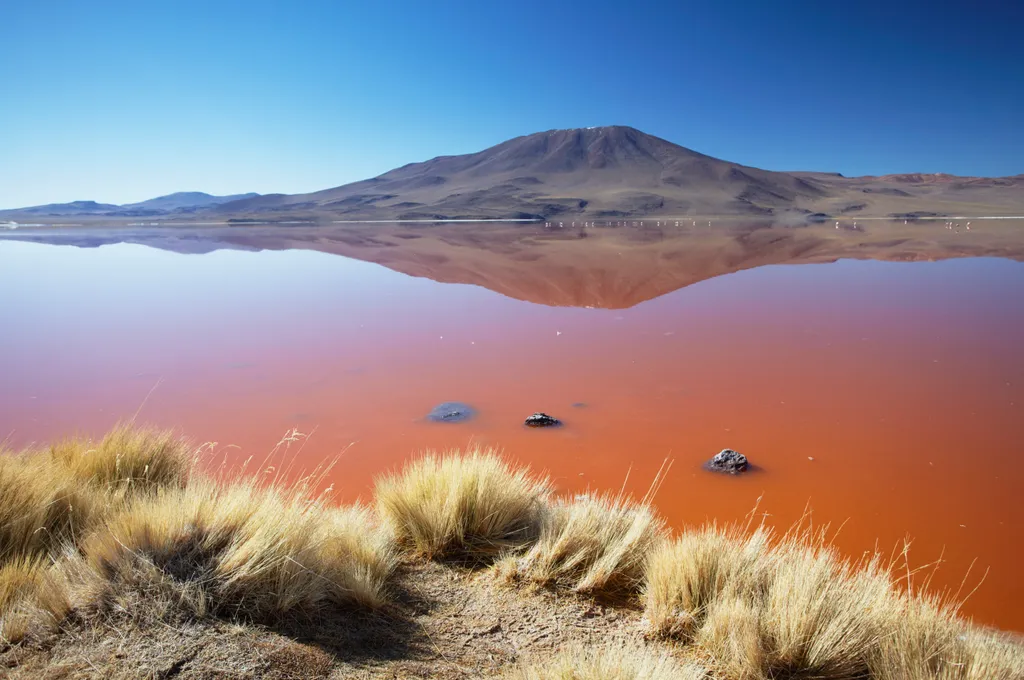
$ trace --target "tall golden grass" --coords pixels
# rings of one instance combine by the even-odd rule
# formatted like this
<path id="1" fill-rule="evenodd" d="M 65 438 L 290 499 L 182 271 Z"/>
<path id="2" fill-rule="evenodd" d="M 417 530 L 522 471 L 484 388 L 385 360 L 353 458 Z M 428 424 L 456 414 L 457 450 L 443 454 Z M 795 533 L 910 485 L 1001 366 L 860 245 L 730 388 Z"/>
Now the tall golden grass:
<path id="1" fill-rule="evenodd" d="M 345 516 L 299 494 L 280 489 L 259 487 L 250 483 L 221 485 L 206 481 L 180 489 L 168 489 L 135 502 L 107 522 L 104 530 L 88 536 L 81 547 L 87 562 L 109 587 L 102 595 L 104 602 L 124 595 L 126 584 L 130 595 L 142 585 L 147 589 L 160 588 L 199 615 L 211 612 L 253 619 L 273 618 L 295 610 L 310 611 L 329 602 L 375 606 L 383 603 L 384 582 L 394 563 L 391 551 L 378 539 L 368 516 L 353 510 Z"/>
<path id="2" fill-rule="evenodd" d="M 186 484 L 196 464 L 191 445 L 172 431 L 137 428 L 129 424 L 119 424 L 98 442 L 83 438 L 67 439 L 50 446 L 50 456 L 72 481 L 99 487 L 111 494 L 122 494 L 168 487 L 181 487 Z"/>
<path id="3" fill-rule="evenodd" d="M 0 452 L 0 563 L 59 550 L 64 545 L 72 543 L 110 512 L 122 506 L 132 495 L 170 486 L 179 487 L 184 485 L 194 466 L 188 443 L 170 432 L 119 425 L 98 442 L 84 438 L 66 439 L 46 451 L 17 454 Z"/>
<path id="4" fill-rule="evenodd" d="M 69 613 L 72 606 L 66 572 L 45 557 L 22 557 L 13 558 L 0 567 L 0 641 L 17 641 L 41 631 L 48 631 L 58 625 Z"/>
<path id="5" fill-rule="evenodd" d="M 212 614 L 249 619 L 270 619 L 333 604 L 378 607 L 385 602 L 388 579 L 397 562 L 390 534 L 367 508 L 335 508 L 323 497 L 313 495 L 309 478 L 287 489 L 253 477 L 229 483 L 194 472 L 197 459 L 188 443 L 168 432 L 119 427 L 98 442 L 71 438 L 42 451 L 0 455 L 0 640 L 15 641 L 52 627 L 71 611 L 143 614 L 171 610 L 197 616 Z"/>
<path id="6" fill-rule="evenodd" d="M 399 472 L 386 475 L 376 483 L 375 493 L 378 512 L 389 522 L 398 543 L 425 557 L 489 559 L 505 551 L 525 547 L 535 540 L 539 531 L 543 505 L 550 492 L 550 482 L 545 478 L 532 477 L 527 469 L 516 469 L 492 450 L 474 450 L 467 453 L 427 454 L 410 462 Z"/>
<path id="7" fill-rule="evenodd" d="M 96 499 L 63 473 L 62 469 L 44 456 L 17 455 L 0 451 L 0 565 L 16 560 L 45 554 L 70 541 L 86 529 L 94 518 L 97 507 Z"/>
<path id="8" fill-rule="evenodd" d="M 794 678 L 904 680 L 998 678 L 1024 677 L 1024 647 L 1002 641 L 960 620 L 953 604 L 909 594 L 898 586 L 896 573 L 876 554 L 856 562 L 843 560 L 829 542 L 826 531 L 794 530 L 775 541 L 763 527 L 749 533 L 708 528 L 684 535 L 650 554 L 644 598 L 645 614 L 653 635 L 692 642 L 718 676 L 739 680 L 768 680 L 781 677 Z"/>
<path id="9" fill-rule="evenodd" d="M 620 495 L 588 495 L 570 500 L 562 498 L 545 505 L 538 539 L 523 555 L 511 555 L 498 567 L 508 576 L 547 586 L 562 586 L 577 592 L 611 596 L 631 596 L 642 587 L 647 556 L 665 537 L 664 523 L 647 503 L 634 503 Z"/>
<path id="10" fill-rule="evenodd" d="M 709 677 L 706 670 L 694 663 L 679 662 L 664 651 L 657 652 L 643 647 L 627 646 L 585 647 L 576 646 L 563 650 L 549 658 L 522 664 L 504 676 L 512 680 L 702 680 Z"/>

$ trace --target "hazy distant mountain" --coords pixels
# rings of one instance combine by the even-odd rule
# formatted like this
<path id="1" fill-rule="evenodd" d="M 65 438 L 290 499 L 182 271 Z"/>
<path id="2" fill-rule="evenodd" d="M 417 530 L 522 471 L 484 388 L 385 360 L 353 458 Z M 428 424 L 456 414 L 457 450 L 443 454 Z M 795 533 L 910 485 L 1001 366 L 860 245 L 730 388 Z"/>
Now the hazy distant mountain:
<path id="1" fill-rule="evenodd" d="M 640 217 L 729 216 L 768 216 L 782 223 L 830 216 L 997 215 L 1024 215 L 1024 175 L 999 178 L 958 177 L 940 174 L 914 174 L 848 178 L 835 173 L 767 171 L 717 159 L 628 127 L 612 126 L 548 131 L 515 138 L 479 152 L 412 163 L 370 179 L 312 193 L 225 196 L 217 197 L 195 192 L 174 194 L 136 204 L 113 206 L 84 201 L 0 212 L 3 219 L 49 215 L 95 218 L 161 215 L 177 221 L 200 220 L 271 222 L 350 220 L 479 219 L 613 220 Z"/>
<path id="2" fill-rule="evenodd" d="M 250 193 L 220 196 L 216 196 L 200 192 L 178 192 L 137 203 L 122 205 L 120 209 L 139 210 L 153 210 L 165 212 L 170 212 L 182 210 L 189 210 L 217 205 L 233 201 L 252 198 L 260 195 L 256 193 Z"/>
<path id="3" fill-rule="evenodd" d="M 224 203 L 259 196 L 259 194 L 251 193 L 222 196 L 216 196 L 200 192 L 179 192 L 136 203 L 119 205 L 97 203 L 93 201 L 77 201 L 60 204 L 50 204 L 5 211 L 0 211 L 0 216 L 16 215 L 37 216 L 105 216 L 112 217 L 151 216 L 190 213 Z"/>
<path id="4" fill-rule="evenodd" d="M 101 215 L 118 210 L 120 206 L 109 204 L 103 204 L 92 201 L 75 201 L 70 203 L 41 205 L 1 212 L 0 216 L 7 213 L 21 213 L 27 215 L 65 216 L 74 215 Z"/>

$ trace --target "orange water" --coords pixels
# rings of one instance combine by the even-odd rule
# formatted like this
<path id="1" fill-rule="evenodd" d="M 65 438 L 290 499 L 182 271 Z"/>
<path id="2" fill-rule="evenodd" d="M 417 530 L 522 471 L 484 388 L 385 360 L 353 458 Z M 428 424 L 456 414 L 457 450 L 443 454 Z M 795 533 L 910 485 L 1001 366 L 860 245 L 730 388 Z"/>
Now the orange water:
<path id="1" fill-rule="evenodd" d="M 908 264 L 864 262 L 766 267 L 712 279 L 624 310 L 557 308 L 511 300 L 485 289 L 408 277 L 377 266 L 317 252 L 222 252 L 184 256 L 128 245 L 81 249 L 0 242 L 0 435 L 18 447 L 78 430 L 96 434 L 140 409 L 140 421 L 178 427 L 236 461 L 263 456 L 293 427 L 311 436 L 286 456 L 294 468 L 311 468 L 329 456 L 341 455 L 330 479 L 344 499 L 367 498 L 373 476 L 423 449 L 489 444 L 552 475 L 562 489 L 611 488 L 643 492 L 666 457 L 674 462 L 655 503 L 674 526 L 741 519 L 756 505 L 784 528 L 810 507 L 816 522 L 844 524 L 837 543 L 851 555 L 913 538 L 912 558 L 920 564 L 944 557 L 934 585 L 957 590 L 969 568 L 967 591 L 988 574 L 964 610 L 981 622 L 1024 631 L 1024 589 L 1017 574 L 1024 551 L 1024 511 L 1018 499 L 1024 469 L 1024 265 L 1004 260 L 980 259 Z M 702 470 L 702 462 L 726 446 L 744 452 L 759 469 L 745 476 L 723 478 Z M 464 400 L 480 412 L 470 423 L 438 424 L 422 419 L 435 403 Z M 521 420 L 538 409 L 564 419 L 565 428 L 530 431 Z"/>

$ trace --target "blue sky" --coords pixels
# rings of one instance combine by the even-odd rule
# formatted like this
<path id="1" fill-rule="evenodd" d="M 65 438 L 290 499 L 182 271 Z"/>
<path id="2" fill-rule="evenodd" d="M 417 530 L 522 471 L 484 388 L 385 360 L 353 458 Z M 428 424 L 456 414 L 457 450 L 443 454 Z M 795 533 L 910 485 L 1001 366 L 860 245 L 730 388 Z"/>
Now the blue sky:
<path id="1" fill-rule="evenodd" d="M 627 124 L 713 156 L 765 168 L 839 171 L 849 175 L 916 171 L 1005 176 L 1024 172 L 1024 3 L 988 0 L 954 3 L 914 1 L 701 2 L 411 1 L 340 2 L 138 2 L 1 0 L 0 19 L 0 208 L 83 199 L 122 204 L 184 189 L 215 193 L 312 191 L 375 175 L 400 165 L 440 155 L 473 152 L 515 136 L 555 128 Z"/>

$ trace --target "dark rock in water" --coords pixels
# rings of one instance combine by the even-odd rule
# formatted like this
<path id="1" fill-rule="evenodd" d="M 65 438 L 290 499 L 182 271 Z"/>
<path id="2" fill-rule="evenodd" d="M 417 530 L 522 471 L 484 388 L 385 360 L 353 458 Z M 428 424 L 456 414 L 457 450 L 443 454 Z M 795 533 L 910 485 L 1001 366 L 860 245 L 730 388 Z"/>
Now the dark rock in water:
<path id="1" fill-rule="evenodd" d="M 465 404 L 458 402 L 446 402 L 437 406 L 427 415 L 427 419 L 436 422 L 461 422 L 472 418 L 475 414 L 475 410 L 471 407 Z"/>
<path id="2" fill-rule="evenodd" d="M 553 417 L 543 413 L 538 412 L 528 417 L 525 421 L 525 426 L 538 428 L 543 427 L 555 427 L 563 425 L 561 421 Z"/>
<path id="3" fill-rule="evenodd" d="M 749 468 L 747 459 L 744 455 L 736 451 L 729 449 L 724 449 L 714 456 L 706 465 L 709 470 L 734 474 L 745 471 Z"/>

